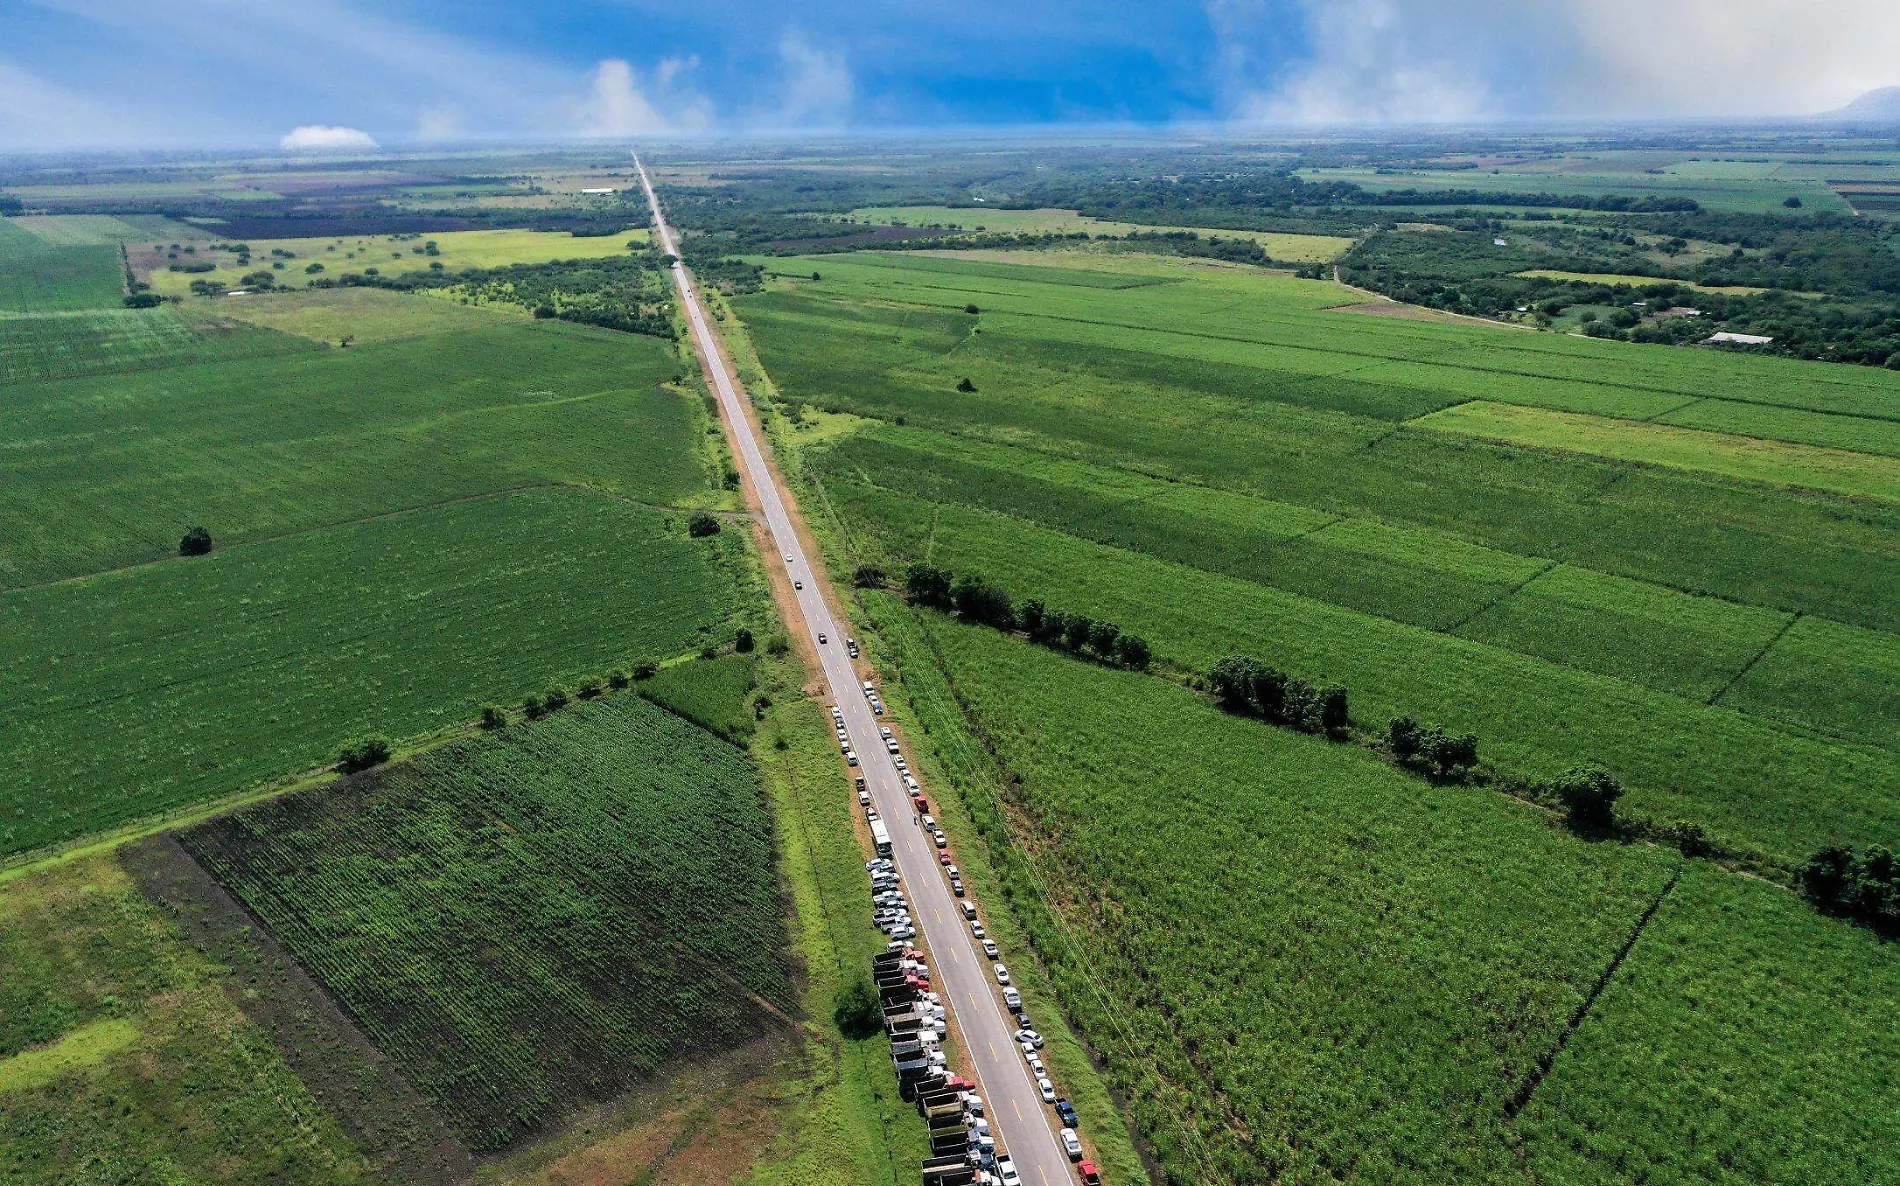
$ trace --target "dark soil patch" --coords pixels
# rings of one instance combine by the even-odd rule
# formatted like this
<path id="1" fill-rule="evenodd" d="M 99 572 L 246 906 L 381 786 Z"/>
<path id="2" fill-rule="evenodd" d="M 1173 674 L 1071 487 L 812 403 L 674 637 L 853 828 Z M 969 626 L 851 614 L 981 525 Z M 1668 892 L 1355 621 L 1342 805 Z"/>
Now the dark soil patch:
<path id="1" fill-rule="evenodd" d="M 200 867 L 168 833 L 123 847 L 119 859 L 144 894 L 169 915 L 189 942 L 231 971 L 226 990 L 246 1016 L 272 1039 L 287 1062 L 377 1170 L 390 1181 L 425 1186 L 456 1186 L 471 1179 L 477 1164 L 428 1102 L 416 1092 L 328 995 L 291 958 L 265 928 Z"/>

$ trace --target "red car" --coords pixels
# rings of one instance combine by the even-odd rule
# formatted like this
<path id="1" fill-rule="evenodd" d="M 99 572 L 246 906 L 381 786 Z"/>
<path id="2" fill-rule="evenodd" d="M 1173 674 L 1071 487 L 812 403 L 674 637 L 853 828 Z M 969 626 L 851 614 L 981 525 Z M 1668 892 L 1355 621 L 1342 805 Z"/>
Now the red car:
<path id="1" fill-rule="evenodd" d="M 953 863 L 953 855 L 946 850 L 939 853 L 940 866 L 948 866 Z"/>
<path id="2" fill-rule="evenodd" d="M 1100 1186 L 1101 1178 L 1098 1169 L 1091 1160 L 1084 1159 L 1077 1166 L 1082 1182 L 1089 1186 Z"/>

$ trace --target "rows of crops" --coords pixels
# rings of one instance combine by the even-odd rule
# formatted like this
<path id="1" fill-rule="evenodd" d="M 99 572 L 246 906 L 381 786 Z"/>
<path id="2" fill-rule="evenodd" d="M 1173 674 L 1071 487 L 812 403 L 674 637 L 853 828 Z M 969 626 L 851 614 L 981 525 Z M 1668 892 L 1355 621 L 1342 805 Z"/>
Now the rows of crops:
<path id="1" fill-rule="evenodd" d="M 1673 857 L 1653 849 L 1580 845 L 1532 811 L 1492 796 L 1431 787 L 1329 743 L 1223 715 L 1196 695 L 1161 681 L 1079 662 L 987 632 L 930 617 L 924 623 L 964 706 L 1018 782 L 1019 816 L 1037 841 L 1043 887 L 1076 934 L 1074 943 L 1038 942 L 1066 1001 L 1170 1173 L 1184 1180 L 1521 1181 L 1501 1105 L 1548 1048 L 1672 871 Z"/>
<path id="2" fill-rule="evenodd" d="M 55 246 L 4 219 L 0 219 L 0 313 L 31 313 L 116 307 L 121 304 L 123 270 L 117 246 Z"/>
<path id="3" fill-rule="evenodd" d="M 1730 842 L 1798 861 L 1841 836 L 1874 843 L 1900 829 L 1900 759 L 1876 747 L 1834 744 L 1725 707 L 1713 707 L 1466 639 L 1413 627 L 1259 585 L 1031 526 L 1018 519 L 847 483 L 826 488 L 827 500 L 848 526 L 859 560 L 884 563 L 891 572 L 927 552 L 940 567 L 981 574 L 1015 592 L 1120 625 L 1150 642 L 1159 661 L 1203 672 L 1227 653 L 1259 657 L 1299 677 L 1349 686 L 1355 717 L 1377 729 L 1393 716 L 1412 715 L 1480 736 L 1488 759 L 1504 770 L 1545 778 L 1585 759 L 1606 763 L 1631 786 L 1627 809 L 1663 820 L 1694 820 Z"/>
<path id="4" fill-rule="evenodd" d="M 1016 348 L 987 312 L 967 320 L 984 326 L 959 345 L 939 347 L 951 331 L 933 312 L 914 331 L 847 317 L 828 329 L 803 316 L 784 320 L 774 304 L 745 305 L 761 355 L 778 388 L 792 399 L 1092 462 L 1221 487 L 1326 512 L 1436 529 L 1502 551 L 1547 558 L 1730 600 L 1810 613 L 1853 624 L 1887 629 L 1898 621 L 1884 574 L 1868 560 L 1886 551 L 1899 520 L 1893 509 L 1572 455 L 1526 451 L 1392 424 L 1429 406 L 1392 400 L 1368 387 L 1365 373 L 1313 379 L 1262 369 L 1245 385 L 1223 368 L 1183 367 L 1179 382 L 1169 376 L 1173 358 L 1153 358 L 1145 372 L 1113 358 L 1099 371 L 1094 348 L 1043 344 L 1041 359 Z M 1184 286 L 1169 286 L 1155 302 L 1164 313 Z M 971 378 L 975 392 L 956 391 L 958 378 Z M 1297 403 L 1324 395 L 1335 407 Z"/>
<path id="5" fill-rule="evenodd" d="M 852 436 L 815 458 L 814 470 L 832 487 L 866 483 L 930 500 L 998 511 L 1067 534 L 1410 624 L 1440 630 L 1701 702 L 1720 696 L 1730 706 L 1836 736 L 1883 745 L 1900 722 L 1900 706 L 1882 702 L 1879 675 L 1896 651 L 1882 635 L 1813 618 L 1784 640 L 1794 617 L 1786 612 L 1711 598 L 1473 545 L 1437 530 L 1330 516 L 1304 507 L 1181 483 L 1173 483 L 908 428 L 885 427 Z M 1806 682 L 1789 680 L 1784 650 L 1815 631 L 1854 636 L 1860 648 L 1801 649 Z M 929 542 L 915 536 L 894 542 L 896 564 L 920 556 Z"/>
<path id="6" fill-rule="evenodd" d="M 255 913 L 347 1009 L 474 1149 L 502 1149 L 587 1101 L 606 1100 L 682 1055 L 716 1052 L 775 1025 L 766 1006 L 792 1006 L 771 833 L 755 771 L 742 752 L 636 698 L 616 696 L 463 743 L 380 775 L 271 802 L 184 834 L 187 849 Z"/>
<path id="7" fill-rule="evenodd" d="M 85 311 L 0 318 L 0 383 L 13 385 L 37 380 L 117 373 L 221 358 L 256 357 L 298 349 L 302 344 L 281 335 L 258 332 L 245 326 L 199 317 L 182 317 L 168 308 Z"/>
<path id="8" fill-rule="evenodd" d="M 0 594 L 0 676 L 10 692 L 0 711 L 0 759 L 11 773 L 0 785 L 0 852 L 30 848 L 325 761 L 342 738 L 375 730 L 399 737 L 471 718 L 482 701 L 513 703 L 553 681 L 600 673 L 636 658 L 673 656 L 725 638 L 734 587 L 721 551 L 740 546 L 730 535 L 695 541 L 665 512 L 577 490 L 555 487 L 453 504 L 68 583 Z"/>
<path id="9" fill-rule="evenodd" d="M 280 356 L 22 384 L 11 388 L 0 438 L 10 460 L 3 481 L 14 496 L 0 501 L 0 583 L 21 585 L 136 563 L 172 553 L 186 527 L 202 523 L 222 542 L 269 536 L 459 497 L 549 481 L 578 482 L 643 501 L 670 502 L 703 487 L 706 471 L 694 452 L 690 412 L 681 397 L 658 387 L 676 367 L 664 345 L 577 327 L 522 323 L 341 350 L 312 350 L 302 339 L 273 334 L 293 349 Z"/>

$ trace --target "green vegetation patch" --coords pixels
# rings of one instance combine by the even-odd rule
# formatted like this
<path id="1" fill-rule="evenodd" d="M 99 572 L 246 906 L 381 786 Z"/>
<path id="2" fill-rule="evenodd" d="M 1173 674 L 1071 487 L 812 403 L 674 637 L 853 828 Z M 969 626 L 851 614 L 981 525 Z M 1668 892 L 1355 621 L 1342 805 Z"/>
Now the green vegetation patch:
<path id="1" fill-rule="evenodd" d="M 727 1049 L 777 1025 L 769 1010 L 792 1004 L 770 828 L 754 767 L 741 752 L 635 698 L 619 697 L 564 709 L 537 723 L 485 735 L 376 775 L 269 802 L 183 834 L 184 847 L 247 905 L 347 1009 L 473 1149 L 502 1149 L 581 1103 L 609 1098 L 681 1056 Z"/>
<path id="2" fill-rule="evenodd" d="M 26 384 L 9 389 L 0 440 L 8 458 L 0 487 L 0 584 L 25 585 L 173 555 L 189 526 L 206 525 L 220 546 L 497 490 L 554 482 L 576 482 L 642 501 L 670 502 L 702 489 L 706 476 L 689 407 L 682 396 L 658 386 L 678 367 L 668 348 L 655 341 L 562 324 L 491 321 L 485 328 L 349 349 L 297 350 L 281 356 Z"/>
<path id="3" fill-rule="evenodd" d="M 1690 595 L 1562 565 L 1538 577 L 1456 629 L 1459 635 L 1705 702 L 1721 691 L 1789 625 L 1790 614 Z"/>
<path id="4" fill-rule="evenodd" d="M 1184 1180 L 1518 1181 L 1502 1107 L 1510 1092 L 1550 1047 L 1668 877 L 1674 860 L 1653 849 L 1579 844 L 1536 812 L 1493 796 L 1427 786 L 1354 751 L 1222 714 L 1200 697 L 1160 680 L 1088 665 L 981 630 L 927 618 L 926 626 L 967 713 L 1018 782 L 1013 807 L 1072 943 L 1038 942 L 1073 1019 L 1087 1033 L 1167 1172 Z"/>
<path id="5" fill-rule="evenodd" d="M 637 683 L 638 692 L 647 699 L 732 741 L 743 743 L 753 732 L 758 721 L 747 697 L 757 683 L 751 660 L 741 656 L 726 656 L 714 659 L 700 659 L 666 666 L 651 678 Z"/>
<path id="6" fill-rule="evenodd" d="M 220 983 L 220 971 L 185 944 L 110 857 L 94 857 L 58 865 L 8 882 L 0 899 L 0 1177 L 23 1186 L 65 1186 L 79 1180 L 128 1183 L 187 1181 L 226 1186 L 266 1180 L 302 1186 L 374 1182 L 368 1166 L 270 1044 L 238 1011 Z"/>
<path id="7" fill-rule="evenodd" d="M 528 317 L 527 311 L 507 304 L 490 304 L 477 308 L 451 301 L 370 288 L 340 288 L 279 293 L 258 293 L 242 300 L 224 302 L 218 309 L 226 317 L 324 343 L 360 345 L 486 327 L 500 320 L 520 320 Z"/>
<path id="8" fill-rule="evenodd" d="M 1900 832 L 1899 763 L 1882 751 L 1815 740 L 1725 707 L 1711 707 L 1491 646 L 1386 620 L 1264 586 L 1045 530 L 1014 518 L 857 485 L 831 485 L 826 497 L 851 534 L 853 563 L 876 562 L 892 573 L 924 557 L 955 572 L 978 572 L 1017 595 L 1116 623 L 1150 642 L 1159 660 L 1203 672 L 1228 653 L 1258 657 L 1300 678 L 1349 686 L 1355 719 L 1376 729 L 1407 714 L 1480 735 L 1483 755 L 1503 770 L 1545 778 L 1584 760 L 1602 761 L 1632 787 L 1625 805 L 1634 814 L 1702 822 L 1714 835 L 1796 861 L 1831 842 L 1877 843 Z"/>
<path id="9" fill-rule="evenodd" d="M 1529 1171 L 1544 1182 L 1797 1182 L 1838 1186 L 1893 1180 L 1900 1171 L 1900 1088 L 1890 1070 L 1900 1056 L 1900 965 L 1891 946 L 1862 930 L 1817 916 L 1801 901 L 1774 888 L 1701 867 L 1691 867 L 1662 906 L 1518 1119 Z"/>
<path id="10" fill-rule="evenodd" d="M 850 263 L 860 267 L 888 267 L 930 275 L 965 276 L 1027 282 L 1037 284 L 1120 290 L 1149 287 L 1172 282 L 1168 277 L 1102 271 L 1093 269 L 962 259 L 944 256 L 896 256 L 873 252 L 854 255 Z"/>
<path id="11" fill-rule="evenodd" d="M 0 312 L 27 313 L 120 307 L 124 285 L 120 252 L 116 246 L 52 246 L 0 218 Z"/>
<path id="12" fill-rule="evenodd" d="M 1414 424 L 1508 443 L 1583 453 L 1796 488 L 1900 502 L 1900 460 L 1804 445 L 1656 424 L 1641 424 L 1574 413 L 1473 400 L 1421 417 Z"/>
<path id="13" fill-rule="evenodd" d="M 692 541 L 668 513 L 574 489 L 554 488 L 456 503 L 94 578 L 0 594 L 0 674 L 10 692 L 0 716 L 0 758 L 13 773 L 0 790 L 0 852 L 33 848 L 329 761 L 342 739 L 371 731 L 402 737 L 469 720 L 486 699 L 512 703 L 554 681 L 602 674 L 632 653 L 679 654 L 728 616 L 734 595 L 719 541 Z"/>
<path id="14" fill-rule="evenodd" d="M 1721 698 L 1724 705 L 1774 718 L 1818 733 L 1900 750 L 1900 651 L 1892 636 L 1806 616 L 1794 624 Z"/>
<path id="15" fill-rule="evenodd" d="M 1842 416 L 1722 400 L 1701 400 L 1656 417 L 1656 423 L 1879 455 L 1885 457 L 1900 457 L 1900 421 L 1863 416 Z"/>
<path id="16" fill-rule="evenodd" d="M 158 367 L 231 358 L 250 358 L 292 352 L 309 347 L 297 339 L 214 317 L 182 315 L 167 308 L 82 311 L 23 316 L 0 316 L 0 384 L 13 385 L 39 380 L 115 374 Z"/>

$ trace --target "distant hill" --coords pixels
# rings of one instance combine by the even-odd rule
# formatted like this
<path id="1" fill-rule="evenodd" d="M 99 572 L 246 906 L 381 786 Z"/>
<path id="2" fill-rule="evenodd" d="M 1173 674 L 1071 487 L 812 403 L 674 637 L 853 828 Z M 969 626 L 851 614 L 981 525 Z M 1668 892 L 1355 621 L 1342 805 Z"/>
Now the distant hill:
<path id="1" fill-rule="evenodd" d="M 1843 107 L 1829 112 L 1822 113 L 1821 118 L 1826 118 L 1861 121 L 1900 122 L 1900 86 L 1890 86 L 1866 92 Z"/>

